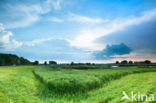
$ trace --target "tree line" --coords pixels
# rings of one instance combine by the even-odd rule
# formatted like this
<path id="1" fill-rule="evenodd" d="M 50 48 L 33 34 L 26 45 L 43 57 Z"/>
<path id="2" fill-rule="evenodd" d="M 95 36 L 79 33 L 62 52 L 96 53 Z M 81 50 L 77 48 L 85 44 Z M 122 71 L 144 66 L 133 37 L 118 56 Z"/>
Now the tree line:
<path id="1" fill-rule="evenodd" d="M 26 59 L 22 57 L 18 57 L 17 55 L 11 54 L 6 54 L 0 53 L 0 66 L 16 65 L 39 65 L 39 61 L 35 60 L 37 61 L 32 62 L 27 59 Z M 118 61 L 116 61 L 116 64 L 151 64 L 151 61 L 149 60 L 141 61 L 137 62 L 139 61 L 130 61 L 124 60 L 120 62 Z M 71 65 L 96 65 L 93 63 L 77 63 L 71 62 L 70 66 Z M 54 65 L 58 63 L 55 61 L 49 61 L 48 64 L 46 60 L 43 64 L 46 65 L 50 64 L 48 65 Z"/>
<path id="2" fill-rule="evenodd" d="M 35 60 L 37 61 L 32 62 L 27 59 L 23 58 L 24 57 L 19 57 L 16 55 L 12 54 L 8 54 L 0 53 L 0 66 L 4 66 L 15 65 L 39 65 L 39 61 Z M 57 64 L 57 62 L 55 61 L 49 61 L 49 64 Z M 44 65 L 47 65 L 48 64 L 46 60 L 44 63 Z"/>
<path id="3" fill-rule="evenodd" d="M 28 65 L 32 63 L 28 60 L 22 57 L 19 57 L 15 55 L 11 54 L 4 54 L 0 53 L 0 66 L 11 65 Z"/>
<path id="4" fill-rule="evenodd" d="M 116 64 L 151 64 L 151 61 L 150 60 L 140 61 L 133 61 L 129 60 L 131 61 L 124 60 L 120 62 L 118 61 L 116 61 Z"/>

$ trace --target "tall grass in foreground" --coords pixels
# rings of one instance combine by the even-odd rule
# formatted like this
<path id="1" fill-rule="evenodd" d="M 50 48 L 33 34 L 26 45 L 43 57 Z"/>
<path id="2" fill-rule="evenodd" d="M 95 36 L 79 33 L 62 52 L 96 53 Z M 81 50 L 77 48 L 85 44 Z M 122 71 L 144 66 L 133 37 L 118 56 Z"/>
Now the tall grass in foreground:
<path id="1" fill-rule="evenodd" d="M 91 70 L 93 69 L 87 70 L 70 70 L 58 69 L 60 70 L 54 69 L 54 71 L 51 67 L 51 69 L 41 68 L 43 69 L 36 69 L 34 72 L 35 75 L 53 92 L 62 94 L 67 93 L 71 94 L 74 93 L 80 93 L 89 91 L 94 89 L 97 88 L 101 87 L 104 83 L 107 83 L 112 80 L 121 78 L 121 77 L 129 74 L 147 72 L 156 71 L 156 69 L 151 69 L 153 68 L 148 69 L 144 68 L 145 69 L 138 69 L 134 68 L 128 69 L 117 69 L 119 70 L 113 69 L 101 69 Z"/>
<path id="2" fill-rule="evenodd" d="M 143 99 L 145 100 L 139 102 L 137 101 L 127 100 L 123 100 L 122 102 L 121 98 L 123 97 L 123 93 L 121 92 L 125 91 L 131 99 L 131 93 L 133 90 L 134 94 L 138 94 L 139 91 L 141 95 L 142 94 L 146 94 L 148 95 L 150 94 L 154 94 L 156 97 L 156 73 L 154 72 L 150 72 L 148 73 L 142 73 L 129 75 L 121 78 L 122 79 L 112 81 L 108 84 L 101 88 L 97 90 L 95 90 L 88 92 L 88 98 L 81 101 L 83 103 L 156 103 L 156 100 L 151 102 L 145 101 L 147 99 Z M 136 99 L 138 100 L 138 96 L 136 96 Z"/>
<path id="3" fill-rule="evenodd" d="M 141 69 L 135 68 L 125 68 L 99 69 L 89 70 L 91 69 L 85 70 L 73 70 L 57 69 L 53 69 L 41 66 L 11 66 L 9 67 L 0 67 L 0 103 L 108 103 L 129 103 L 129 101 L 120 101 L 120 100 L 122 96 L 122 91 L 128 91 L 128 92 L 133 90 L 135 92 L 139 91 L 142 93 L 147 93 L 152 92 L 156 95 L 156 87 L 155 72 L 151 73 L 141 73 L 144 72 L 151 72 L 156 70 L 156 68 L 139 68 Z M 56 80 L 60 81 L 57 75 L 53 75 L 58 71 L 60 76 L 61 74 L 64 79 L 63 75 L 64 75 L 68 76 L 67 73 L 70 74 L 74 73 L 74 75 L 79 75 L 79 77 L 84 75 L 88 75 L 92 76 L 94 75 L 100 80 L 99 78 L 103 78 L 104 75 L 109 79 L 108 75 L 109 76 L 113 75 L 116 71 L 120 72 L 137 73 L 135 74 L 134 74 L 120 78 L 120 75 L 119 77 L 120 79 L 115 80 L 111 79 L 107 81 L 103 79 L 104 83 L 99 87 L 95 89 L 89 90 L 83 90 L 88 92 L 75 91 L 77 92 L 75 93 L 66 93 L 58 91 L 58 92 L 53 91 L 54 89 L 55 88 L 49 89 L 48 86 L 44 84 L 46 83 L 47 79 L 49 79 L 49 83 L 52 78 L 54 79 L 57 78 Z M 43 83 L 37 78 L 35 77 L 33 72 L 31 72 L 35 70 L 35 73 L 43 73 L 43 75 L 39 75 L 43 80 L 44 78 Z M 103 76 L 98 76 L 100 75 L 98 74 L 103 74 Z M 79 78 L 74 78 L 78 81 Z M 36 68 L 43 68 L 41 69 L 34 69 Z M 71 79 L 69 74 L 69 81 Z M 86 85 L 85 83 L 84 86 Z"/>
<path id="4" fill-rule="evenodd" d="M 60 69 L 70 70 L 73 69 L 81 70 L 94 69 L 111 69 L 111 65 L 106 64 L 100 65 L 101 64 L 97 65 L 81 65 L 75 64 L 77 65 L 55 65 L 47 66 L 54 69 L 52 70 L 57 69 L 57 70 Z"/>

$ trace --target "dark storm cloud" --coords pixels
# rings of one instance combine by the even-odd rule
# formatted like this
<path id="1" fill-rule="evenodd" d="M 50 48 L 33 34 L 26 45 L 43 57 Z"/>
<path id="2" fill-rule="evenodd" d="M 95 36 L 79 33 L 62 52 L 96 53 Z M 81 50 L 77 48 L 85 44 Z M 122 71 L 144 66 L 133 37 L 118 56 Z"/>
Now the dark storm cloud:
<path id="1" fill-rule="evenodd" d="M 132 49 L 128 47 L 128 46 L 123 43 L 122 43 L 118 45 L 117 44 L 115 45 L 107 45 L 105 49 L 104 50 L 93 53 L 96 59 L 101 59 L 99 60 L 108 59 L 112 59 L 113 57 L 111 56 L 117 55 L 121 55 L 128 54 L 132 52 Z"/>

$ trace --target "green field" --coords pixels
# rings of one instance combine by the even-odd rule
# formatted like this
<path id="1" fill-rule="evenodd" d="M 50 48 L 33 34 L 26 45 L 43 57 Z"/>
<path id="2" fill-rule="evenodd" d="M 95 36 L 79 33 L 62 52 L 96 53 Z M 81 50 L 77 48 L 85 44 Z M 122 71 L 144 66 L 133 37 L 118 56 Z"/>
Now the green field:
<path id="1" fill-rule="evenodd" d="M 76 67 L 68 66 L 13 66 L 7 67 L 0 67 L 0 103 L 131 103 L 132 101 L 125 100 L 121 101 L 122 96 L 123 96 L 122 92 L 125 91 L 130 95 L 131 91 L 135 93 L 140 92 L 144 94 L 152 94 L 156 95 L 156 68 L 154 67 L 145 68 L 129 67 L 124 67 L 110 68 L 107 66 L 74 66 Z M 141 102 L 149 103 L 145 101 Z M 133 102 L 136 103 L 138 102 Z M 154 103 L 156 102 L 151 102 Z"/>

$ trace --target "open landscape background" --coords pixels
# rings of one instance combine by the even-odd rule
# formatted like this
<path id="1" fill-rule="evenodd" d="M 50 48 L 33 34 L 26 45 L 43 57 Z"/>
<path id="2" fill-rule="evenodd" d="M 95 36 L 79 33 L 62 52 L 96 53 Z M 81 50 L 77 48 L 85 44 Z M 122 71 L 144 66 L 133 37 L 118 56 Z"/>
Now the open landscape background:
<path id="1" fill-rule="evenodd" d="M 136 103 L 138 101 L 126 100 L 120 100 L 123 96 L 122 92 L 125 91 L 130 95 L 132 90 L 135 93 L 140 93 L 149 95 L 150 94 L 156 95 L 156 84 L 155 80 L 156 68 L 156 64 L 152 63 L 148 60 L 143 62 L 139 62 L 133 63 L 131 60 L 129 63 L 125 60 L 120 63 L 120 62 L 113 63 L 113 64 L 77 63 L 72 62 L 71 64 L 58 64 L 54 61 L 50 61 L 49 63 L 39 64 L 35 61 L 36 62 L 31 62 L 28 60 L 18 56 L 9 54 L 0 54 L 1 60 L 0 64 L 4 63 L 6 64 L 0 67 L 0 102 L 3 103 L 127 103 L 132 102 Z M 147 103 L 148 97 L 145 96 L 141 102 Z M 148 101 L 153 103 L 156 101 Z M 140 97 L 136 97 L 137 100 Z"/>
<path id="2" fill-rule="evenodd" d="M 0 103 L 156 103 L 156 100 L 153 99 L 156 95 L 156 13 L 156 0 L 0 0 Z M 125 93 L 129 96 L 130 99 L 122 99 Z M 133 101 L 133 93 L 137 95 Z M 154 96 L 151 101 L 150 95 Z M 140 95 L 144 95 L 140 99 Z"/>

